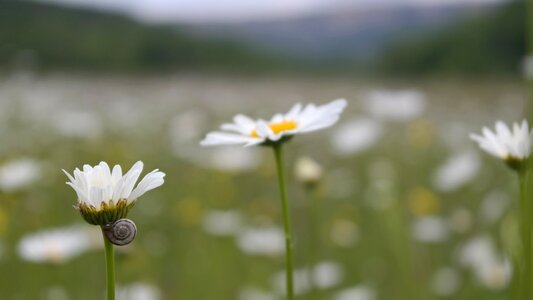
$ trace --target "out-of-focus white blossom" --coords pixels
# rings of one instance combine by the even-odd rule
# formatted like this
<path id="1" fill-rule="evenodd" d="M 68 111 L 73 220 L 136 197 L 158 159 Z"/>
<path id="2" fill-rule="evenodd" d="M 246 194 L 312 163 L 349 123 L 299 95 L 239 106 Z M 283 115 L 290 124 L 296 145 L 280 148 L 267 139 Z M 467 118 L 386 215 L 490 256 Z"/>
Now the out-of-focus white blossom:
<path id="1" fill-rule="evenodd" d="M 33 183 L 41 177 L 42 169 L 41 164 L 37 161 L 33 159 L 27 158 L 22 158 L 20 159 L 12 160 L 0 165 L 0 189 L 9 192 L 25 188 Z"/>
<path id="2" fill-rule="evenodd" d="M 512 268 L 508 259 L 497 253 L 494 243 L 488 236 L 478 236 L 465 243 L 459 250 L 459 262 L 465 267 L 470 269 L 475 274 L 478 281 L 486 287 L 493 290 L 501 290 L 507 286 L 510 280 L 512 272 Z"/>
<path id="3" fill-rule="evenodd" d="M 299 181 L 304 184 L 314 184 L 318 183 L 321 179 L 323 174 L 323 170 L 322 166 L 312 159 L 308 157 L 301 157 L 296 161 L 294 170 L 295 178 Z"/>
<path id="4" fill-rule="evenodd" d="M 374 289 L 364 285 L 359 285 L 344 289 L 336 293 L 332 299 L 335 300 L 373 300 L 377 299 L 377 294 Z"/>
<path id="5" fill-rule="evenodd" d="M 424 217 L 414 220 L 412 226 L 412 232 L 413 236 L 416 240 L 420 242 L 431 243 L 436 243 L 443 242 L 449 238 L 449 229 L 447 224 L 443 218 L 437 217 Z"/>
<path id="6" fill-rule="evenodd" d="M 438 190 L 448 192 L 454 191 L 460 188 L 475 178 L 479 171 L 481 165 L 479 157 L 475 152 L 469 151 L 457 154 L 451 157 L 441 166 L 437 169 L 433 175 L 433 184 Z"/>
<path id="7" fill-rule="evenodd" d="M 351 120 L 340 125 L 333 133 L 331 137 L 331 143 L 335 151 L 340 154 L 345 155 L 354 154 L 368 149 L 375 145 L 379 140 L 383 133 L 382 125 L 377 121 L 367 118 Z"/>
<path id="8" fill-rule="evenodd" d="M 151 284 L 141 282 L 137 282 L 128 285 L 117 288 L 117 300 L 158 300 L 162 299 L 161 292 L 157 287 Z"/>
<path id="9" fill-rule="evenodd" d="M 309 280 L 309 276 L 307 270 L 303 269 L 293 270 L 293 283 L 294 293 L 297 295 L 301 295 L 306 293 L 309 291 L 311 286 Z M 273 275 L 272 280 L 273 287 L 276 292 L 280 295 L 286 295 L 286 271 L 284 270 L 278 272 Z"/>
<path id="10" fill-rule="evenodd" d="M 271 227 L 269 228 L 250 228 L 242 231 L 237 238 L 237 243 L 240 249 L 247 254 L 252 255 L 259 255 L 276 256 L 282 254 L 285 248 L 285 243 L 283 231 L 277 227 Z"/>
<path id="11" fill-rule="evenodd" d="M 37 263 L 53 263 L 57 264 L 64 263 L 95 247 L 93 236 L 94 236 L 94 231 L 82 226 L 71 227 L 46 230 L 30 234 L 22 238 L 18 244 L 17 250 L 19 255 L 25 260 Z"/>
<path id="12" fill-rule="evenodd" d="M 324 261 L 318 263 L 312 270 L 313 284 L 317 287 L 323 289 L 330 288 L 335 286 L 339 284 L 342 280 L 344 276 L 343 270 L 340 264 L 336 262 L 332 261 Z"/>
<path id="13" fill-rule="evenodd" d="M 375 117 L 386 120 L 397 121 L 407 121 L 418 117 L 424 113 L 426 106 L 426 101 L 425 96 L 422 92 L 411 89 L 406 90 L 377 90 L 370 93 L 366 98 L 364 103 L 367 111 Z"/>

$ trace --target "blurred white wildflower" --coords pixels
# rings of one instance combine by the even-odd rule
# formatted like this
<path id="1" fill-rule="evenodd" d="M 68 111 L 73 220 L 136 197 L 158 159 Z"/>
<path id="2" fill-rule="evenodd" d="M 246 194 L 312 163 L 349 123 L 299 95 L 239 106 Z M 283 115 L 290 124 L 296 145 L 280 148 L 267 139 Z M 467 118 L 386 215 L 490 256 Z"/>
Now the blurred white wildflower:
<path id="1" fill-rule="evenodd" d="M 310 285 L 308 272 L 304 269 L 293 270 L 293 277 L 294 293 L 297 295 L 301 295 L 307 293 L 310 289 Z M 286 271 L 285 270 L 277 272 L 273 275 L 272 280 L 273 287 L 276 292 L 281 295 L 286 294 Z"/>
<path id="2" fill-rule="evenodd" d="M 476 177 L 479 171 L 481 164 L 478 156 L 475 152 L 467 151 L 455 155 L 447 159 L 447 161 L 436 170 L 433 175 L 433 184 L 439 191 L 449 192 L 457 190 Z"/>
<path id="3" fill-rule="evenodd" d="M 377 90 L 370 93 L 366 98 L 364 103 L 367 111 L 374 116 L 380 119 L 395 121 L 407 121 L 416 118 L 424 113 L 426 106 L 426 101 L 425 96 L 422 92 L 412 89 L 406 90 Z"/>
<path id="4" fill-rule="evenodd" d="M 492 240 L 487 236 L 478 236 L 465 243 L 459 250 L 459 262 L 465 267 L 470 269 L 475 274 L 478 281 L 486 287 L 493 290 L 500 290 L 506 287 L 510 280 L 512 272 L 512 268 L 507 258 L 497 254 L 495 246 Z"/>
<path id="5" fill-rule="evenodd" d="M 340 264 L 336 262 L 332 261 L 325 261 L 317 264 L 312 270 L 313 284 L 319 288 L 324 289 L 333 287 L 339 284 L 342 280 L 344 276 L 343 270 Z"/>
<path id="6" fill-rule="evenodd" d="M 310 268 L 305 268 L 294 270 L 294 277 L 295 293 L 300 295 L 309 292 L 311 288 L 311 279 L 313 285 L 320 289 L 326 289 L 331 288 L 337 285 L 342 281 L 344 274 L 341 265 L 333 261 L 323 261 Z M 272 280 L 274 288 L 279 294 L 284 294 L 285 292 L 286 271 L 281 271 L 274 274 Z"/>
<path id="7" fill-rule="evenodd" d="M 241 289 L 239 293 L 238 300 L 275 300 L 279 299 L 277 296 L 270 292 L 254 287 L 245 287 Z"/>
<path id="8" fill-rule="evenodd" d="M 207 157 L 203 157 L 204 162 L 203 165 L 220 171 L 233 172 L 239 172 L 255 170 L 261 161 L 261 156 L 259 152 L 241 148 L 242 147 L 226 147 L 222 148 L 208 149 L 209 153 Z"/>
<path id="9" fill-rule="evenodd" d="M 374 289 L 371 288 L 364 285 L 359 285 L 344 289 L 336 293 L 332 300 L 373 300 L 377 299 L 377 294 Z"/>
<path id="10" fill-rule="evenodd" d="M 357 153 L 368 149 L 375 145 L 379 140 L 383 133 L 382 125 L 378 122 L 369 118 L 362 118 L 360 119 L 354 119 L 342 124 L 336 129 L 331 137 L 331 143 L 334 149 L 338 154 L 347 155 Z"/>
<path id="11" fill-rule="evenodd" d="M 228 123 L 221 125 L 221 131 L 208 133 L 206 137 L 200 144 L 204 146 L 225 145 L 240 145 L 249 146 L 263 144 L 269 142 L 277 142 L 284 138 L 290 137 L 297 134 L 315 131 L 330 127 L 336 123 L 347 104 L 346 100 L 342 99 L 338 99 L 327 104 L 318 106 L 313 104 L 309 104 L 304 107 L 299 103 L 293 106 L 287 114 L 275 114 L 268 122 L 260 119 L 256 121 L 244 115 L 238 115 L 233 118 L 234 123 Z"/>
<path id="12" fill-rule="evenodd" d="M 65 111 L 61 111 L 54 115 L 52 120 L 54 128 L 58 131 L 58 133 L 67 137 L 88 138 L 95 138 L 101 136 L 103 132 L 103 123 L 99 115 L 93 112 L 85 111 L 78 111 L 69 110 Z"/>
<path id="13" fill-rule="evenodd" d="M 532 138 L 533 132 L 530 132 L 529 126 L 527 120 L 524 120 L 520 123 L 513 123 L 512 128 L 501 121 L 497 121 L 495 127 L 495 132 L 483 126 L 482 135 L 474 134 L 470 135 L 471 139 L 477 142 L 482 149 L 488 153 L 505 161 L 512 167 L 519 167 L 520 163 L 528 158 L 531 152 Z"/>
<path id="14" fill-rule="evenodd" d="M 457 292 L 460 287 L 461 283 L 461 277 L 460 273 L 456 270 L 450 267 L 444 267 L 437 270 L 433 275 L 431 279 L 431 288 L 436 295 L 445 297 L 447 296 L 451 296 Z"/>
<path id="15" fill-rule="evenodd" d="M 137 282 L 121 287 L 117 287 L 117 300 L 158 300 L 162 299 L 161 292 L 157 287 L 151 284 L 141 282 Z"/>
<path id="16" fill-rule="evenodd" d="M 285 243 L 283 231 L 277 227 L 272 227 L 268 228 L 252 228 L 246 229 L 242 232 L 241 232 L 237 238 L 237 244 L 242 251 L 250 255 L 259 255 L 276 256 L 282 254 L 285 248 Z"/>
<path id="17" fill-rule="evenodd" d="M 209 234 L 217 236 L 233 236 L 238 234 L 242 228 L 243 222 L 241 213 L 237 211 L 231 210 L 221 211 L 213 210 L 205 213 L 203 220 L 203 229 Z"/>
<path id="18" fill-rule="evenodd" d="M 42 169 L 41 164 L 37 161 L 33 159 L 27 158 L 23 158 L 9 161 L 0 166 L 0 189 L 4 191 L 9 192 L 25 188 L 33 183 L 41 177 Z"/>
<path id="19" fill-rule="evenodd" d="M 413 236 L 416 240 L 420 242 L 431 243 L 437 243 L 442 242 L 448 239 L 449 235 L 449 229 L 445 220 L 440 217 L 422 217 L 414 220 L 412 226 L 412 232 Z"/>
<path id="20" fill-rule="evenodd" d="M 295 162 L 294 172 L 295 178 L 300 182 L 307 185 L 312 185 L 318 183 L 322 177 L 323 173 L 323 167 L 314 160 L 308 157 L 301 157 Z"/>
<path id="21" fill-rule="evenodd" d="M 17 251 L 20 257 L 28 261 L 38 263 L 53 263 L 57 264 L 64 263 L 95 247 L 94 240 L 94 231 L 85 227 L 76 225 L 71 227 L 40 231 L 23 237 L 18 244 Z"/>

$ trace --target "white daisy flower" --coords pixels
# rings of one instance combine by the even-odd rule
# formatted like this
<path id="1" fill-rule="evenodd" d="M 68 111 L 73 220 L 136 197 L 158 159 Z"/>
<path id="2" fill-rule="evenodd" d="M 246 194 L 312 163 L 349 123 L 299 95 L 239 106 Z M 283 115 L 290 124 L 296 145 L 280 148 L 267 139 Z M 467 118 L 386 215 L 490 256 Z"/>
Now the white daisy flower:
<path id="1" fill-rule="evenodd" d="M 91 224 L 98 225 L 105 225 L 125 217 L 138 198 L 148 191 L 161 186 L 164 182 L 164 178 L 165 174 L 156 169 L 146 175 L 134 189 L 134 187 L 143 169 L 143 163 L 138 160 L 127 173 L 123 175 L 120 165 L 115 165 L 111 171 L 107 163 L 103 162 L 96 166 L 92 167 L 88 165 L 83 165 L 83 172 L 77 168 L 73 171 L 73 176 L 63 170 L 71 182 L 66 182 L 76 191 L 78 198 L 78 202 L 76 206 L 80 211 L 85 220 Z"/>
<path id="2" fill-rule="evenodd" d="M 285 114 L 276 114 L 268 121 L 260 119 L 254 120 L 244 115 L 239 114 L 235 116 L 232 123 L 223 124 L 220 128 L 224 131 L 219 131 L 208 133 L 206 137 L 200 144 L 204 146 L 223 145 L 230 145 L 235 144 L 249 146 L 267 143 L 274 143 L 297 134 L 320 130 L 331 126 L 336 123 L 347 104 L 346 99 L 339 99 L 324 105 L 318 106 L 313 104 L 309 104 L 304 107 L 299 103 L 295 105 Z"/>
<path id="3" fill-rule="evenodd" d="M 512 129 L 504 123 L 500 121 L 497 121 L 495 127 L 495 132 L 485 127 L 482 130 L 482 135 L 474 134 L 470 135 L 471 139 L 477 142 L 482 149 L 492 155 L 500 158 L 507 162 L 512 167 L 520 167 L 522 161 L 526 160 L 529 156 L 531 152 L 532 137 L 533 132 L 530 132 L 528 121 L 524 120 L 520 123 L 514 123 Z"/>

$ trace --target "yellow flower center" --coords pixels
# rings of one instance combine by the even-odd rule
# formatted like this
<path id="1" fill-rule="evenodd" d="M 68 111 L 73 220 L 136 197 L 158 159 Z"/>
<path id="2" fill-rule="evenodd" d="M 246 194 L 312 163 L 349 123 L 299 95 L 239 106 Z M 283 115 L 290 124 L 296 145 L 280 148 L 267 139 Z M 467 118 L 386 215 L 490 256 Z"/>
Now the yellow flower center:
<path id="1" fill-rule="evenodd" d="M 297 128 L 297 124 L 295 121 L 289 120 L 288 121 L 284 121 L 275 123 L 272 123 L 268 124 L 269 128 L 275 133 L 273 134 L 278 134 L 282 132 L 292 130 L 296 128 Z M 255 138 L 258 138 L 259 136 L 256 129 L 254 129 L 249 135 Z"/>

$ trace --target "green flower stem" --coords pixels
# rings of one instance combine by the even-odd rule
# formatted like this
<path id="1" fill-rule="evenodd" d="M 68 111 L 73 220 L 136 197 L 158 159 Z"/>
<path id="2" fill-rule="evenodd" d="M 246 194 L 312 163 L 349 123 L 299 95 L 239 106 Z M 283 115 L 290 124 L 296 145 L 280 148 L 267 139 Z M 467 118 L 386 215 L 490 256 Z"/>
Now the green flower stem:
<path id="1" fill-rule="evenodd" d="M 107 300 L 115 300 L 115 268 L 114 251 L 114 247 L 104 233 L 103 235 L 105 246 L 105 258 L 106 264 L 107 296 Z"/>
<path id="2" fill-rule="evenodd" d="M 276 162 L 280 193 L 282 210 L 283 212 L 283 219 L 285 235 L 286 257 L 286 284 L 287 300 L 294 300 L 293 275 L 293 245 L 291 231 L 292 233 L 291 226 L 289 209 L 285 176 L 282 149 L 282 142 L 277 142 L 273 146 Z"/>
<path id="3" fill-rule="evenodd" d="M 528 201 L 527 196 L 527 171 L 519 171 L 520 195 L 520 205 L 521 227 L 522 243 L 523 271 L 522 284 L 524 296 L 523 299 L 531 299 L 532 295 L 531 290 L 533 286 L 532 277 L 533 273 L 532 246 L 532 208 L 531 201 Z"/>
<path id="4" fill-rule="evenodd" d="M 320 202 L 317 196 L 316 185 L 306 186 L 306 191 L 307 199 L 311 202 L 310 206 L 309 219 L 309 230 L 308 253 L 309 257 L 308 270 L 308 278 L 311 288 L 311 299 L 318 300 L 322 298 L 321 294 L 319 290 L 314 281 L 314 268 L 316 267 L 320 250 L 320 224 L 321 226 L 320 217 Z"/>

